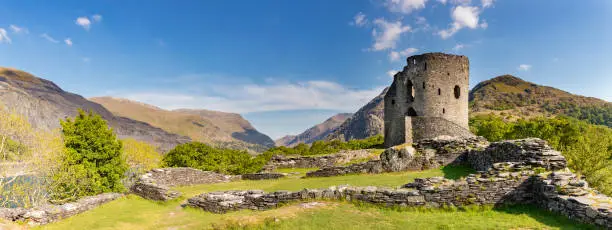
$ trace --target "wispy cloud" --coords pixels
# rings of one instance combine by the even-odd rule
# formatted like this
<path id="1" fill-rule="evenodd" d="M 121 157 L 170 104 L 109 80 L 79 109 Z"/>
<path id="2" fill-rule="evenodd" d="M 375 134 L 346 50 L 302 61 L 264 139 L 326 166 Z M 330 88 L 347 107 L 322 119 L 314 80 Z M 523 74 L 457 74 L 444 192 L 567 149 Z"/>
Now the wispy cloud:
<path id="1" fill-rule="evenodd" d="M 529 71 L 532 67 L 531 65 L 527 64 L 521 64 L 518 66 L 518 70 L 521 71 Z"/>
<path id="2" fill-rule="evenodd" d="M 407 49 L 399 51 L 391 51 L 389 54 L 389 59 L 392 61 L 396 61 L 403 57 L 407 57 L 419 51 L 418 50 L 417 48 L 407 48 Z"/>
<path id="3" fill-rule="evenodd" d="M 351 25 L 358 26 L 356 27 L 361 27 L 365 26 L 368 22 L 368 21 L 365 14 L 361 12 L 358 12 L 353 18 L 353 22 L 352 20 Z"/>
<path id="4" fill-rule="evenodd" d="M 458 51 L 466 47 L 464 44 L 458 43 L 460 44 L 456 44 L 453 48 L 453 51 Z"/>
<path id="5" fill-rule="evenodd" d="M 40 36 L 50 42 L 55 43 L 59 43 L 59 41 L 50 36 L 46 33 L 44 33 L 40 35 Z"/>
<path id="6" fill-rule="evenodd" d="M 90 30 L 91 27 L 93 23 L 100 23 L 102 20 L 102 16 L 98 14 L 96 14 L 89 17 L 85 16 L 79 17 L 75 20 L 75 24 L 76 24 L 82 27 L 86 30 Z"/>
<path id="7" fill-rule="evenodd" d="M 83 57 L 82 60 L 84 63 L 90 63 L 91 61 L 92 60 L 88 57 Z"/>
<path id="8" fill-rule="evenodd" d="M 485 8 L 492 7 L 494 2 L 494 0 L 481 0 L 482 7 Z"/>
<path id="9" fill-rule="evenodd" d="M 9 27 L 10 27 L 10 29 L 14 32 L 12 33 L 19 34 L 28 34 L 29 32 L 30 31 L 26 28 L 11 24 Z"/>
<path id="10" fill-rule="evenodd" d="M 389 22 L 382 18 L 379 18 L 374 21 L 376 27 L 372 32 L 375 42 L 370 50 L 379 51 L 388 49 L 395 48 L 397 42 L 402 34 L 411 31 L 411 27 L 408 25 L 402 25 L 402 21 Z"/>
<path id="11" fill-rule="evenodd" d="M 3 28 L 0 28 L 0 43 L 6 43 L 10 44 L 12 41 L 8 35 L 7 31 Z"/>
<path id="12" fill-rule="evenodd" d="M 389 11 L 394 12 L 406 14 L 409 14 L 416 10 L 418 10 L 424 8 L 426 4 L 427 0 L 386 0 L 384 4 L 387 8 Z"/>
<path id="13" fill-rule="evenodd" d="M 282 83 L 229 85 L 215 85 L 216 93 L 210 93 L 190 94 L 182 92 L 160 92 L 156 90 L 133 92 L 118 93 L 112 96 L 122 97 L 158 106 L 166 109 L 189 108 L 200 108 L 240 113 L 271 111 L 300 110 L 321 109 L 343 111 L 354 111 L 362 106 L 381 92 L 384 87 L 380 87 L 373 89 L 352 89 L 334 82 L 326 81 L 309 81 L 293 83 Z"/>
<path id="14" fill-rule="evenodd" d="M 64 39 L 65 44 L 68 46 L 72 46 L 73 44 L 72 40 L 69 38 L 65 38 L 67 39 Z"/>
<path id="15" fill-rule="evenodd" d="M 388 72 L 387 70 L 387 75 L 393 78 L 398 72 L 397 70 L 389 70 Z"/>

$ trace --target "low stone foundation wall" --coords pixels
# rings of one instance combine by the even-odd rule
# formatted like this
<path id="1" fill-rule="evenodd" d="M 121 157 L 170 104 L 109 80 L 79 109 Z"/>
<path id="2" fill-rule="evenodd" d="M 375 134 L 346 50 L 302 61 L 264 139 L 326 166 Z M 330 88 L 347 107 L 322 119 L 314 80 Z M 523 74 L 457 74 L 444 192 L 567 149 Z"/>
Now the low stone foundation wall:
<path id="1" fill-rule="evenodd" d="M 247 180 L 260 180 L 277 179 L 285 177 L 283 174 L 277 173 L 255 173 L 251 174 L 244 174 L 242 175 L 242 179 Z"/>
<path id="2" fill-rule="evenodd" d="M 235 180 L 239 180 L 241 176 L 231 176 L 209 171 L 204 171 L 196 169 L 184 167 L 179 167 L 175 168 L 166 168 L 154 169 L 141 176 L 134 185 L 133 184 L 129 191 L 146 199 L 165 201 L 179 197 L 182 193 L 169 189 L 169 187 L 178 186 L 185 186 L 201 184 L 207 184 L 229 182 Z"/>
<path id="3" fill-rule="evenodd" d="M 416 143 L 414 145 L 408 144 L 396 146 L 387 149 L 379 156 L 380 160 L 372 160 L 368 162 L 344 166 L 325 167 L 318 170 L 306 173 L 308 177 L 335 176 L 348 174 L 361 173 L 371 173 L 394 172 L 414 170 L 423 170 L 433 168 L 437 168 L 444 165 L 465 163 L 466 154 L 471 151 L 479 151 L 484 149 L 490 144 L 482 137 L 461 138 L 445 137 L 438 137 L 438 138 L 423 140 Z"/>
<path id="4" fill-rule="evenodd" d="M 106 193 L 98 195 L 86 197 L 82 198 L 75 202 L 68 203 L 61 205 L 52 205 L 50 204 L 39 207 L 29 209 L 19 208 L 0 208 L 0 218 L 15 222 L 16 221 L 27 223 L 31 225 L 47 224 L 53 222 L 87 211 L 105 203 L 109 202 L 123 196 L 122 194 L 114 193 Z"/>
<path id="5" fill-rule="evenodd" d="M 296 156 L 274 155 L 271 159 L 265 167 L 264 165 L 264 171 L 271 171 L 277 168 L 315 168 L 330 167 L 339 164 L 347 163 L 355 159 L 359 159 L 366 158 L 371 156 L 371 152 L 366 149 L 361 150 L 343 150 L 337 153 L 323 156 Z"/>
<path id="6" fill-rule="evenodd" d="M 566 168 L 567 164 L 566 160 L 559 152 L 554 150 L 543 140 L 536 138 L 528 138 L 524 139 L 503 141 L 490 143 L 491 144 L 482 150 L 468 151 L 465 158 L 466 163 L 477 170 L 485 170 L 491 167 L 495 162 L 523 162 L 534 165 L 539 165 L 539 166 L 549 170 L 557 170 Z"/>

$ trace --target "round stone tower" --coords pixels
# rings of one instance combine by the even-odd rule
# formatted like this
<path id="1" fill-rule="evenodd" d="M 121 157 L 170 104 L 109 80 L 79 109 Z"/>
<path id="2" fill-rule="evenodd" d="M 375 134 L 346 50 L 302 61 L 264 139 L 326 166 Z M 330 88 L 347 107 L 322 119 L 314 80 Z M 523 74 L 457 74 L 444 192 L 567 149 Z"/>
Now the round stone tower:
<path id="1" fill-rule="evenodd" d="M 385 97 L 385 145 L 390 146 L 443 135 L 454 136 L 471 136 L 468 127 L 468 100 L 469 78 L 469 62 L 468 57 L 441 53 L 428 53 L 407 57 L 407 64 L 402 71 L 395 75 L 393 83 Z"/>

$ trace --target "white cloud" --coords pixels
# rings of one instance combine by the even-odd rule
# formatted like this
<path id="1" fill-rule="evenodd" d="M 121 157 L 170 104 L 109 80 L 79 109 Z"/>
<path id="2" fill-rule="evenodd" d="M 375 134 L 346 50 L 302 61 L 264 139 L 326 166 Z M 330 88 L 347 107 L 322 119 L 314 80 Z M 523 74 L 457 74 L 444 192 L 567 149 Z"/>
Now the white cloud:
<path id="1" fill-rule="evenodd" d="M 389 70 L 388 72 L 387 70 L 387 75 L 393 78 L 395 75 L 396 74 L 399 72 L 395 70 Z"/>
<path id="2" fill-rule="evenodd" d="M 13 33 L 18 34 L 27 34 L 29 33 L 28 29 L 23 27 L 19 27 L 15 25 L 10 24 L 12 25 L 9 26 L 10 28 L 13 32 Z"/>
<path id="3" fill-rule="evenodd" d="M 389 54 L 389 59 L 392 61 L 396 61 L 400 59 L 402 57 L 407 57 L 419 51 L 418 50 L 417 48 L 407 48 L 407 49 L 399 51 L 391 51 Z"/>
<path id="4" fill-rule="evenodd" d="M 466 47 L 465 46 L 464 44 L 458 44 L 454 46 L 453 49 L 454 51 L 458 51 Z"/>
<path id="5" fill-rule="evenodd" d="M 492 7 L 494 2 L 494 0 L 481 0 L 482 7 L 485 8 Z"/>
<path id="6" fill-rule="evenodd" d="M 7 32 L 4 28 L 0 28 L 0 43 L 7 43 L 9 44 L 13 41 L 8 36 Z"/>
<path id="7" fill-rule="evenodd" d="M 64 41 L 66 45 L 71 46 L 73 45 L 73 43 L 71 39 L 70 38 L 66 38 Z"/>
<path id="8" fill-rule="evenodd" d="M 401 34 L 411 31 L 411 27 L 407 25 L 402 25 L 402 21 L 390 22 L 385 20 L 381 18 L 374 20 L 374 24 L 375 24 L 377 28 L 373 29 L 372 34 L 375 40 L 375 42 L 370 50 L 378 51 L 395 48 L 396 44 L 399 39 Z"/>
<path id="9" fill-rule="evenodd" d="M 185 93 L 168 92 L 164 93 L 154 90 L 142 92 L 136 92 L 118 93 L 112 96 L 121 97 L 154 105 L 166 109 L 191 108 L 207 109 L 230 112 L 242 113 L 271 111 L 294 110 L 325 109 L 339 111 L 355 111 L 380 93 L 384 87 L 360 90 L 347 87 L 334 82 L 324 81 L 309 81 L 298 83 L 274 83 L 265 85 L 259 84 L 227 85 L 218 85 L 214 86 L 218 91 L 218 95 L 193 95 Z"/>
<path id="10" fill-rule="evenodd" d="M 478 26 L 483 29 L 484 29 L 488 28 L 488 24 L 484 19 L 483 22 Z"/>
<path id="11" fill-rule="evenodd" d="M 436 0 L 442 4 L 446 4 L 447 2 L 447 0 Z"/>
<path id="12" fill-rule="evenodd" d="M 101 22 L 102 20 L 102 16 L 98 14 L 96 14 L 91 17 L 94 22 Z"/>
<path id="13" fill-rule="evenodd" d="M 55 43 L 59 43 L 59 41 L 57 40 L 45 33 L 41 34 L 40 36 L 43 38 L 49 41 L 50 42 Z"/>
<path id="14" fill-rule="evenodd" d="M 518 70 L 523 71 L 529 71 L 532 67 L 531 65 L 527 64 L 520 64 L 518 68 Z"/>
<path id="15" fill-rule="evenodd" d="M 425 8 L 425 3 L 426 5 L 427 0 L 386 0 L 385 5 L 389 11 L 394 12 L 409 14 L 414 11 L 420 9 Z"/>
<path id="16" fill-rule="evenodd" d="M 84 28 L 85 30 L 89 30 L 91 26 L 91 21 L 86 17 L 80 17 L 76 19 L 75 23 L 80 26 Z"/>
<path id="17" fill-rule="evenodd" d="M 359 12 L 354 16 L 353 21 L 351 24 L 359 27 L 366 25 L 368 21 L 367 20 L 366 15 L 361 12 Z"/>
<path id="18" fill-rule="evenodd" d="M 457 32 L 463 28 L 475 29 L 479 27 L 479 15 L 481 12 L 478 7 L 466 6 L 458 6 L 453 9 L 451 13 L 451 17 L 453 20 L 449 29 L 439 31 L 438 33 L 444 40 L 452 36 Z"/>

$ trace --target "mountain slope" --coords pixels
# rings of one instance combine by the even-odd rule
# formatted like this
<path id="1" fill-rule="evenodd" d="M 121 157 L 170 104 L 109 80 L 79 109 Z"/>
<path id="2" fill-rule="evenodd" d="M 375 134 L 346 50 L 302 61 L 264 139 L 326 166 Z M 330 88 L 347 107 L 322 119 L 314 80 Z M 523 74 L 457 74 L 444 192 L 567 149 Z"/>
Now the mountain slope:
<path id="1" fill-rule="evenodd" d="M 68 117 L 74 117 L 77 113 L 78 107 L 87 111 L 93 111 L 101 115 L 115 131 L 120 138 L 132 138 L 148 142 L 158 147 L 162 151 L 167 151 L 178 144 L 190 141 L 188 137 L 181 136 L 169 133 L 142 122 L 123 117 L 116 116 L 98 104 L 87 100 L 79 95 L 64 91 L 54 83 L 50 81 L 36 77 L 28 73 L 16 69 L 0 67 L 0 103 L 12 110 L 27 117 L 34 128 L 50 130 L 60 127 L 59 120 Z"/>
<path id="2" fill-rule="evenodd" d="M 298 135 L 291 135 L 283 137 L 275 141 L 277 146 L 294 146 L 300 143 L 304 143 L 308 144 L 318 140 L 324 139 L 327 135 L 331 133 L 346 120 L 353 115 L 350 113 L 341 113 L 333 116 L 329 118 L 323 122 L 312 127 L 308 129 L 302 133 Z"/>
<path id="3" fill-rule="evenodd" d="M 239 114 L 221 112 L 204 110 L 186 110 L 184 109 L 171 111 L 162 109 L 151 105 L 125 99 L 108 97 L 97 97 L 89 99 L 102 105 L 116 115 L 125 117 L 144 122 L 160 128 L 169 132 L 187 136 L 194 140 L 219 146 L 241 149 L 250 149 L 255 151 L 259 151 L 274 146 L 274 142 L 267 136 L 258 132 L 252 125 Z"/>
<path id="4" fill-rule="evenodd" d="M 511 118 L 526 118 L 538 116 L 547 116 L 564 115 L 587 121 L 594 124 L 606 125 L 612 128 L 612 103 L 596 98 L 576 95 L 551 87 L 538 85 L 521 79 L 511 75 L 502 75 L 478 84 L 471 90 L 469 95 L 471 116 L 491 113 L 500 115 Z"/>
<path id="5" fill-rule="evenodd" d="M 389 88 L 385 88 L 380 94 L 361 108 L 352 116 L 341 124 L 338 128 L 324 138 L 327 139 L 337 139 L 341 140 L 362 139 L 384 133 L 384 96 Z"/>
<path id="6" fill-rule="evenodd" d="M 538 85 L 510 75 L 503 75 L 479 83 L 469 92 L 470 116 L 488 114 L 492 113 L 513 119 L 520 118 L 527 118 L 539 116 L 547 116 L 566 115 L 595 124 L 601 124 L 612 128 L 612 103 L 596 98 L 576 95 L 551 87 Z M 383 99 L 386 89 L 385 91 L 356 112 L 351 118 L 347 120 L 336 130 L 325 138 L 342 140 L 361 139 L 384 133 L 384 103 Z"/>

